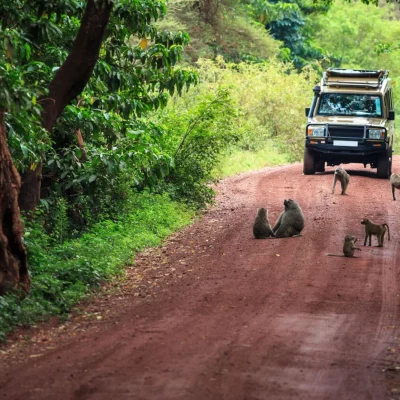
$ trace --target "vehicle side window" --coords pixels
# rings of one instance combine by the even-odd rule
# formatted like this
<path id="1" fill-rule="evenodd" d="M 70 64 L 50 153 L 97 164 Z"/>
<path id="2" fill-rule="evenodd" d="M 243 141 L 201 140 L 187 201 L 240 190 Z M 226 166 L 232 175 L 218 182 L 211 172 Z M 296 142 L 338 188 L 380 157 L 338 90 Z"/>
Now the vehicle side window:
<path id="1" fill-rule="evenodd" d="M 391 89 L 386 92 L 384 101 L 385 103 L 385 107 L 386 113 L 387 115 L 390 110 L 393 110 L 392 95 L 392 91 Z"/>

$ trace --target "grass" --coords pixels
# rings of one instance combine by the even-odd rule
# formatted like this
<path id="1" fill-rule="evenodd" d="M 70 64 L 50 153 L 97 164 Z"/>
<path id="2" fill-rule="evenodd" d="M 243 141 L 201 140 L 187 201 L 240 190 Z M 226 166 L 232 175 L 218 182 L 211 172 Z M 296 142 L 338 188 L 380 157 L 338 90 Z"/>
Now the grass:
<path id="1" fill-rule="evenodd" d="M 31 294 L 22 301 L 16 293 L 0 297 L 0 340 L 5 340 L 7 333 L 17 326 L 26 326 L 45 319 L 52 315 L 62 315 L 68 312 L 74 304 L 102 283 L 124 273 L 124 266 L 133 262 L 135 254 L 147 247 L 156 246 L 171 233 L 190 223 L 195 213 L 181 204 L 174 202 L 166 195 L 153 195 L 144 192 L 131 194 L 126 203 L 125 211 L 112 220 L 106 220 L 94 225 L 92 229 L 79 238 L 55 245 L 43 231 L 39 220 L 34 224 L 26 228 L 24 237 L 28 251 L 31 280 Z"/>
<path id="2" fill-rule="evenodd" d="M 288 155 L 280 152 L 273 146 L 266 142 L 266 146 L 257 152 L 250 151 L 246 151 L 239 149 L 234 150 L 224 158 L 218 168 L 214 172 L 217 178 L 221 178 L 231 176 L 242 172 L 246 172 L 259 169 L 268 166 L 278 166 L 289 162 L 289 158 Z"/>

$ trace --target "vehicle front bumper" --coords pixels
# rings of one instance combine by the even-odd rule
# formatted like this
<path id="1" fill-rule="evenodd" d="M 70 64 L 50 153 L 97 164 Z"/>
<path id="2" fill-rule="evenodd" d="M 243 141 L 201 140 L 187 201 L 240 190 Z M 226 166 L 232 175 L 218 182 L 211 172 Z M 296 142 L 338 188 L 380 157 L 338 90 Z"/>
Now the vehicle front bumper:
<path id="1" fill-rule="evenodd" d="M 313 137 L 307 136 L 305 143 L 305 147 L 318 153 L 335 155 L 366 157 L 369 156 L 387 152 L 389 145 L 387 141 L 383 139 L 379 140 L 354 138 L 326 137 Z M 348 142 L 348 145 L 345 143 Z"/>

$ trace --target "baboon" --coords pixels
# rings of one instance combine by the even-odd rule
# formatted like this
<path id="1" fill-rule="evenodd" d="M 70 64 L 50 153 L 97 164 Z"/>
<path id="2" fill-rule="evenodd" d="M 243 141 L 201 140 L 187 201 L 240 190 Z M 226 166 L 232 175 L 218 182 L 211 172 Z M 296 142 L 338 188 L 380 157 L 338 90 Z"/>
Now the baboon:
<path id="1" fill-rule="evenodd" d="M 255 220 L 253 227 L 253 234 L 256 239 L 262 239 L 275 236 L 270 225 L 268 221 L 268 210 L 265 208 L 258 208 Z"/>
<path id="2" fill-rule="evenodd" d="M 337 167 L 334 173 L 334 177 L 332 189 L 332 195 L 334 192 L 337 180 L 339 180 L 341 184 L 341 188 L 342 190 L 341 195 L 344 195 L 348 186 L 350 178 L 349 174 L 345 171 L 345 169 L 341 167 Z"/>
<path id="3" fill-rule="evenodd" d="M 304 227 L 304 216 L 302 211 L 299 205 L 294 199 L 289 199 L 284 201 L 284 205 L 285 209 L 281 214 L 273 229 L 276 238 L 281 238 L 295 236 L 301 236 L 300 233 Z"/>
<path id="4" fill-rule="evenodd" d="M 360 248 L 355 246 L 356 241 L 357 243 L 357 238 L 354 238 L 356 237 L 350 235 L 346 235 L 344 241 L 343 249 L 343 253 L 345 257 L 354 257 L 354 252 L 356 249 L 360 251 L 362 250 Z"/>
<path id="5" fill-rule="evenodd" d="M 339 254 L 332 254 L 328 253 L 327 255 L 329 256 L 348 257 L 354 257 L 355 259 L 354 252 L 356 249 L 360 251 L 362 250 L 360 248 L 355 246 L 356 241 L 357 243 L 357 238 L 351 235 L 345 235 L 345 237 L 343 247 L 343 255 Z"/>
<path id="6" fill-rule="evenodd" d="M 387 230 L 388 232 L 388 240 L 390 240 L 390 233 L 388 224 L 377 224 L 373 223 L 370 219 L 366 218 L 364 218 L 361 222 L 361 224 L 365 226 L 365 237 L 364 246 L 366 246 L 367 240 L 369 237 L 369 246 L 371 246 L 371 237 L 372 235 L 377 236 L 378 243 L 378 247 L 383 247 L 384 237 Z"/>
<path id="7" fill-rule="evenodd" d="M 395 189 L 400 189 L 400 174 L 394 173 L 390 176 L 390 182 L 392 189 L 393 200 L 396 200 L 395 195 Z"/>

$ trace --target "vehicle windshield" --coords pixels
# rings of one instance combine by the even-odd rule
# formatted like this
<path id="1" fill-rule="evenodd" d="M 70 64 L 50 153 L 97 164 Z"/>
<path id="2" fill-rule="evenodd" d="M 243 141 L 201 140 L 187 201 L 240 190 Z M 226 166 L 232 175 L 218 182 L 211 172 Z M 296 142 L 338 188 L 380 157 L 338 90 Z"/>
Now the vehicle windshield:
<path id="1" fill-rule="evenodd" d="M 379 95 L 359 94 L 331 93 L 326 93 L 321 95 L 319 106 L 317 112 L 318 115 L 342 115 L 351 116 L 374 117 L 382 117 L 381 99 Z"/>

